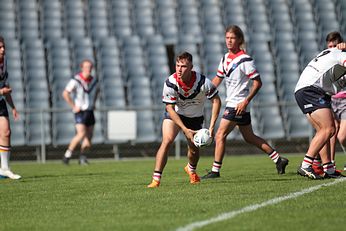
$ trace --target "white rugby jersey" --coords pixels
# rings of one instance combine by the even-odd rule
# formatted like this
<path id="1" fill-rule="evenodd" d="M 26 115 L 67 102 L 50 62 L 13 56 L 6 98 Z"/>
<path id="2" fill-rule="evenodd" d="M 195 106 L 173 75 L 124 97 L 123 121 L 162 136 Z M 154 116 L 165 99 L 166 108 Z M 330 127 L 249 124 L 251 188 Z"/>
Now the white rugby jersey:
<path id="1" fill-rule="evenodd" d="M 80 109 L 84 111 L 87 110 L 93 110 L 94 108 L 94 100 L 96 96 L 98 86 L 98 82 L 96 78 L 92 77 L 91 77 L 87 80 L 83 77 L 81 73 L 80 73 L 76 75 L 70 80 L 65 88 L 65 90 L 69 92 L 69 93 L 73 93 L 72 96 L 74 103 L 76 106 L 80 107 Z"/>
<path id="2" fill-rule="evenodd" d="M 310 61 L 301 74 L 295 89 L 295 93 L 296 92 L 301 89 L 308 86 L 314 86 L 322 89 L 328 94 L 333 95 L 339 91 L 344 87 L 345 83 L 345 77 L 343 77 L 346 73 L 346 67 L 345 69 L 346 61 L 346 52 L 343 51 L 336 48 L 331 48 L 323 51 Z"/>
<path id="3" fill-rule="evenodd" d="M 226 91 L 226 107 L 236 107 L 238 103 L 242 102 L 249 94 L 249 80 L 260 76 L 256 69 L 253 59 L 247 54 L 243 50 L 235 54 L 226 53 L 221 60 L 217 72 L 217 76 L 225 79 Z"/>
<path id="4" fill-rule="evenodd" d="M 175 104 L 175 111 L 180 115 L 188 117 L 198 117 L 203 116 L 204 102 L 205 104 L 206 99 L 210 99 L 219 93 L 216 88 L 209 79 L 199 73 L 192 71 L 192 80 L 190 85 L 188 86 L 179 79 L 176 73 L 173 74 L 167 78 L 164 84 L 163 91 L 162 99 L 163 103 Z"/>
<path id="5" fill-rule="evenodd" d="M 5 57 L 4 60 L 3 64 L 0 64 L 0 89 L 5 87 L 8 86 L 9 86 L 8 78 L 7 67 L 7 62 Z M 6 98 L 2 95 L 0 95 L 0 101 L 4 99 Z"/>

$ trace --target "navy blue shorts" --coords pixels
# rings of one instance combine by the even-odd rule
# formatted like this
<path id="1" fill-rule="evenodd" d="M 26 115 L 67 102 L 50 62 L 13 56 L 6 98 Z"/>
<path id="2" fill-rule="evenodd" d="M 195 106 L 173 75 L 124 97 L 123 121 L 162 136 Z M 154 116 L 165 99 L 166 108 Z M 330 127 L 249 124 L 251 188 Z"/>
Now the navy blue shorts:
<path id="1" fill-rule="evenodd" d="M 78 124 L 83 124 L 87 126 L 87 127 L 92 126 L 95 124 L 95 119 L 94 114 L 92 110 L 89 110 L 85 111 L 81 111 L 77 113 L 75 113 L 75 123 Z"/>
<path id="2" fill-rule="evenodd" d="M 251 117 L 250 112 L 244 112 L 244 113 L 240 115 L 236 115 L 236 111 L 235 108 L 231 107 L 226 107 L 224 111 L 223 118 L 230 121 L 236 122 L 237 125 L 243 126 L 251 124 Z"/>
<path id="3" fill-rule="evenodd" d="M 316 87 L 310 86 L 309 87 L 305 87 L 299 90 L 295 93 L 295 98 L 297 103 L 301 110 L 304 114 L 309 114 L 313 112 L 318 109 L 325 108 L 330 108 L 331 110 L 331 96 L 327 95 L 322 89 Z"/>
<path id="4" fill-rule="evenodd" d="M 6 103 L 5 100 L 0 100 L 0 116 L 9 117 L 9 116 Z"/>
<path id="5" fill-rule="evenodd" d="M 192 130 L 197 130 L 201 129 L 203 124 L 204 118 L 203 116 L 199 117 L 187 117 L 178 114 L 184 125 L 188 128 Z M 164 119 L 171 119 L 168 112 L 165 112 L 164 117 Z"/>

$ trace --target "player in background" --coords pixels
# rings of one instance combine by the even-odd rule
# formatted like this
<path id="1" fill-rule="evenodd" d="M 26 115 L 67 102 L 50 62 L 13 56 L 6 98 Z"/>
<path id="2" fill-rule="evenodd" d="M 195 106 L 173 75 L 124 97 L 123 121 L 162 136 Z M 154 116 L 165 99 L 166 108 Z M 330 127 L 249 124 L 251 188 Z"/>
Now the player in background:
<path id="1" fill-rule="evenodd" d="M 162 142 L 156 154 L 156 161 L 152 181 L 147 187 L 152 188 L 159 187 L 161 180 L 162 173 L 167 162 L 168 152 L 180 130 L 182 130 L 186 138 L 188 146 L 188 164 L 184 169 L 189 175 L 191 184 L 199 183 L 200 179 L 196 172 L 197 165 L 199 160 L 199 149 L 193 144 L 193 137 L 197 130 L 201 129 L 204 121 L 203 112 L 206 99 L 211 100 L 212 108 L 209 130 L 212 135 L 214 134 L 214 128 L 221 106 L 221 101 L 218 95 L 218 91 L 208 78 L 201 74 L 193 71 L 193 59 L 191 54 L 184 52 L 176 57 L 176 72 L 167 78 L 164 84 L 162 99 L 166 106 L 166 110 L 162 125 Z"/>
<path id="2" fill-rule="evenodd" d="M 335 134 L 332 136 L 330 145 L 331 151 L 330 150 L 331 156 L 331 160 L 335 169 L 335 152 L 336 140 L 338 140 L 343 150 L 345 150 L 343 145 L 346 145 L 346 91 L 341 91 L 332 96 L 331 101 L 331 106 L 334 113 L 335 126 L 336 130 Z M 336 47 L 341 50 L 346 48 L 346 43 L 343 42 L 343 39 L 340 33 L 336 31 L 329 33 L 326 37 L 326 42 L 327 48 L 332 48 Z M 322 163 L 320 156 L 321 155 L 317 155 L 313 162 L 313 168 L 315 172 L 320 175 L 324 174 Z"/>
<path id="3" fill-rule="evenodd" d="M 218 129 L 215 138 L 216 145 L 215 146 L 214 160 L 211 171 L 206 175 L 201 178 L 203 179 L 216 178 L 220 177 L 220 171 L 225 152 L 226 136 L 237 126 L 246 142 L 255 146 L 268 154 L 269 158 L 275 163 L 278 174 L 284 174 L 286 166 L 288 165 L 288 159 L 281 157 L 278 152 L 274 149 L 262 138 L 254 134 L 252 129 L 250 112 L 248 106 L 250 102 L 262 86 L 261 78 L 255 67 L 253 59 L 247 54 L 244 49 L 245 41 L 243 31 L 237 25 L 231 25 L 226 28 L 225 35 L 225 40 L 228 51 L 222 58 L 219 65 L 216 77 L 214 77 L 212 81 L 217 88 L 223 80 L 225 80 L 227 96 L 226 97 L 226 107 Z M 252 86 L 250 89 L 250 80 L 252 80 Z"/>
<path id="4" fill-rule="evenodd" d="M 88 163 L 85 153 L 91 146 L 91 141 L 93 133 L 95 121 L 94 112 L 95 103 L 99 92 L 98 85 L 98 80 L 91 75 L 93 66 L 93 63 L 89 60 L 83 60 L 80 65 L 81 69 L 81 72 L 74 76 L 68 83 L 65 89 L 62 94 L 64 99 L 72 109 L 75 117 L 75 121 L 76 135 L 72 139 L 64 155 L 63 159 L 63 163 L 68 164 L 75 149 L 81 143 L 79 160 L 79 164 L 83 165 L 87 165 Z"/>
<path id="5" fill-rule="evenodd" d="M 346 52 L 336 48 L 330 48 L 323 51 L 310 61 L 301 74 L 295 89 L 295 97 L 298 105 L 316 131 L 315 135 L 311 141 L 306 154 L 300 166 L 297 171 L 299 175 L 308 177 L 312 179 L 335 178 L 344 176 L 335 170 L 334 165 L 331 160 L 330 138 L 335 134 L 335 130 L 334 116 L 331 107 L 331 96 L 342 90 L 346 85 L 346 66 Z M 312 167 L 313 161 L 318 154 L 320 154 L 323 166 L 324 175 L 320 175 L 315 172 Z"/>
<path id="6" fill-rule="evenodd" d="M 11 148 L 11 141 L 10 143 L 11 133 L 9 115 L 7 108 L 6 101 L 12 109 L 12 114 L 14 119 L 17 120 L 19 119 L 19 115 L 16 109 L 11 96 L 12 89 L 10 88 L 8 80 L 8 75 L 6 63 L 5 52 L 5 42 L 4 38 L 0 36 L 0 153 L 1 161 L 0 176 L 3 178 L 8 178 L 17 180 L 21 178 L 21 176 L 13 173 L 10 169 L 9 164 Z"/>

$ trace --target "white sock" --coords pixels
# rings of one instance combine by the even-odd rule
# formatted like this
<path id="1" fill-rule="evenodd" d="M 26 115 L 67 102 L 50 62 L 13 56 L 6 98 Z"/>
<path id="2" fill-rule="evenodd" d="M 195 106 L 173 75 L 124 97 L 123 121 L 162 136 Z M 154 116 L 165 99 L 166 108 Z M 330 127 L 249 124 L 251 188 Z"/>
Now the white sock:
<path id="1" fill-rule="evenodd" d="M 301 165 L 302 168 L 306 168 L 310 167 L 313 163 L 314 158 L 311 157 L 307 155 L 305 155 L 303 161 Z"/>
<path id="2" fill-rule="evenodd" d="M 334 160 L 331 161 L 331 162 L 333 165 L 334 170 L 336 170 L 336 164 Z"/>
<path id="3" fill-rule="evenodd" d="M 220 168 L 222 167 L 222 162 L 220 162 L 214 161 L 213 164 L 212 168 L 212 172 L 220 172 Z"/>
<path id="4" fill-rule="evenodd" d="M 330 174 L 336 173 L 335 172 L 334 166 L 332 162 L 328 162 L 328 163 L 323 164 L 323 169 L 325 173 Z"/>
<path id="5" fill-rule="evenodd" d="M 162 174 L 162 172 L 158 171 L 154 171 L 153 176 L 153 180 L 158 181 L 156 182 L 160 182 Z"/>
<path id="6" fill-rule="evenodd" d="M 272 159 L 274 163 L 278 163 L 277 162 L 280 156 L 279 153 L 278 154 L 275 150 L 271 153 L 267 155 Z"/>
<path id="7" fill-rule="evenodd" d="M 67 149 L 64 155 L 66 158 L 71 158 L 72 154 L 72 151 L 68 150 L 70 149 Z"/>
<path id="8" fill-rule="evenodd" d="M 9 161 L 10 151 L 10 147 L 6 146 L 1 146 L 0 144 L 0 149 L 1 163 L 1 167 L 4 171 L 5 170 L 9 169 Z"/>

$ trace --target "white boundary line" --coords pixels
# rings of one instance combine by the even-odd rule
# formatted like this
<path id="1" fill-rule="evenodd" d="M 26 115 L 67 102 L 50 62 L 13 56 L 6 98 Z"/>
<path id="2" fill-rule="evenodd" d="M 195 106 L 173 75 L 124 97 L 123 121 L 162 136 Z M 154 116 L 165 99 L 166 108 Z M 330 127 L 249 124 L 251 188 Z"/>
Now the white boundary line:
<path id="1" fill-rule="evenodd" d="M 288 194 L 284 196 L 277 197 L 261 203 L 259 204 L 255 204 L 244 207 L 238 210 L 236 210 L 224 213 L 221 214 L 206 220 L 199 221 L 191 223 L 185 226 L 177 228 L 176 231 L 191 231 L 197 228 L 200 228 L 208 225 L 214 223 L 234 218 L 238 215 L 245 213 L 251 212 L 264 207 L 271 205 L 277 204 L 283 201 L 296 198 L 305 194 L 307 194 L 317 190 L 323 187 L 327 187 L 342 182 L 346 180 L 346 178 L 342 178 L 340 179 L 335 180 L 332 182 L 326 183 L 307 188 L 300 191 Z"/>

